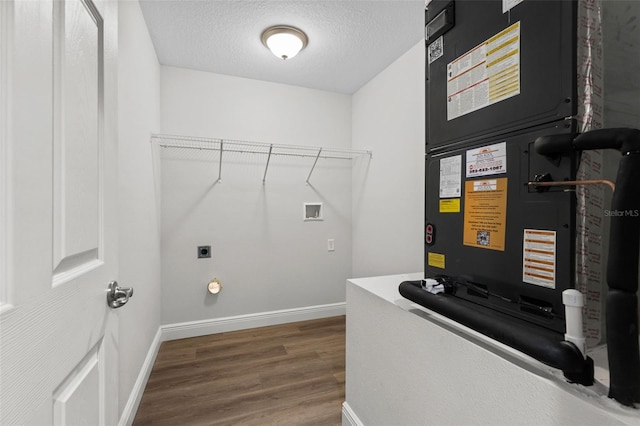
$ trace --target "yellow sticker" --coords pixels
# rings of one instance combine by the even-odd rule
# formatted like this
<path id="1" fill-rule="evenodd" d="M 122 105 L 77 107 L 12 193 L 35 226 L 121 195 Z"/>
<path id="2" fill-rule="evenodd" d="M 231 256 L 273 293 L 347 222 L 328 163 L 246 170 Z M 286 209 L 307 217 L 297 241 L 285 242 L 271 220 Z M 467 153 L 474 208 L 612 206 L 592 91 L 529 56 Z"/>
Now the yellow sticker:
<path id="1" fill-rule="evenodd" d="M 507 197 L 507 178 L 499 178 L 468 181 L 465 182 L 465 201 L 463 245 L 502 251 L 505 251 L 505 240 Z"/>
<path id="2" fill-rule="evenodd" d="M 520 21 L 512 25 L 447 64 L 447 95 L 446 100 L 448 121 L 484 108 L 504 100 L 520 94 L 521 88 L 520 38 L 521 30 Z"/>
<path id="3" fill-rule="evenodd" d="M 439 205 L 439 213 L 460 213 L 460 198 L 454 198 L 452 199 L 441 199 Z"/>
<path id="4" fill-rule="evenodd" d="M 446 255 L 437 253 L 429 252 L 428 255 L 428 265 L 430 266 L 439 268 L 444 269 L 445 267 L 445 256 Z"/>

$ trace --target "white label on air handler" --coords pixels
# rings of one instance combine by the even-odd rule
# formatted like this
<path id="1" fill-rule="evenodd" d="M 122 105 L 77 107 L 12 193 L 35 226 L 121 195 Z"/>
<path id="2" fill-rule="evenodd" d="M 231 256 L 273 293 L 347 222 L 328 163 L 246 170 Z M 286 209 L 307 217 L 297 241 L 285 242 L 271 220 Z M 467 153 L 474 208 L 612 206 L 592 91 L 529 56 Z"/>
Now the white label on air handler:
<path id="1" fill-rule="evenodd" d="M 466 153 L 466 178 L 472 178 L 491 175 L 502 174 L 507 173 L 507 163 L 506 142 L 499 143 L 469 150 Z"/>
<path id="2" fill-rule="evenodd" d="M 521 3 L 522 3 L 523 0 L 503 0 L 502 3 L 502 9 L 503 13 L 505 13 L 510 10 L 517 5 Z"/>
<path id="3" fill-rule="evenodd" d="M 523 282 L 537 285 L 549 288 L 555 289 L 556 265 L 556 231 L 542 230 L 524 229 L 523 248 Z"/>
<path id="4" fill-rule="evenodd" d="M 439 194 L 440 198 L 457 198 L 461 197 L 461 186 L 462 164 L 462 155 L 452 156 L 453 157 L 443 158 L 440 161 L 440 175 Z"/>
<path id="5" fill-rule="evenodd" d="M 443 36 L 441 36 L 431 43 L 428 47 L 428 63 L 431 64 L 436 60 L 443 56 L 444 50 L 444 45 Z"/>

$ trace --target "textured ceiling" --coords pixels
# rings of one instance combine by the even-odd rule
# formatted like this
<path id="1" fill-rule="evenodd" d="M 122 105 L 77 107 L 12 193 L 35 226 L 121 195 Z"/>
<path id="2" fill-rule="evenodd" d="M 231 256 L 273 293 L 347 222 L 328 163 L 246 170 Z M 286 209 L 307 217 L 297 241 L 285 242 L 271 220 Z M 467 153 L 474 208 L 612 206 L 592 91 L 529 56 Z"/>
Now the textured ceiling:
<path id="1" fill-rule="evenodd" d="M 141 7 L 154 45 L 161 64 L 349 94 L 353 93 L 424 37 L 424 0 L 303 0 L 291 1 L 269 0 L 141 0 Z M 271 25 L 293 25 L 305 31 L 309 38 L 309 45 L 294 58 L 286 61 L 277 58 L 262 45 L 260 38 L 262 31 Z"/>

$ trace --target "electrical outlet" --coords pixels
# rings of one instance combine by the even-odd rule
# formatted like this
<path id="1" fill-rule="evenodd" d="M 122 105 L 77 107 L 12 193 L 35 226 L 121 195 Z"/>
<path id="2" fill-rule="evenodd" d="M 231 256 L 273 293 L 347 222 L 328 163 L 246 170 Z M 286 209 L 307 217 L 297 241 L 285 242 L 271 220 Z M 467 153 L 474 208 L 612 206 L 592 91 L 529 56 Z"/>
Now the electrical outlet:
<path id="1" fill-rule="evenodd" d="M 335 243 L 334 239 L 328 239 L 327 246 L 327 250 L 330 251 L 335 251 Z"/>
<path id="2" fill-rule="evenodd" d="M 211 246 L 198 246 L 197 257 L 200 258 L 211 258 Z"/>

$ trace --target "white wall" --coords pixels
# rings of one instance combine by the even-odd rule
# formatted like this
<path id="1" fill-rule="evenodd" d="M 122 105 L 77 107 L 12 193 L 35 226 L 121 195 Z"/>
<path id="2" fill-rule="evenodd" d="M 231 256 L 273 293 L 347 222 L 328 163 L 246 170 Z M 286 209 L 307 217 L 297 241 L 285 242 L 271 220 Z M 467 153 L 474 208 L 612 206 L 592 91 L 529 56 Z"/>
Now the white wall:
<path id="1" fill-rule="evenodd" d="M 351 274 L 351 166 L 349 161 L 320 161 L 311 178 L 311 185 L 304 184 L 314 159 L 272 158 L 264 186 L 262 180 L 266 160 L 264 156 L 223 154 L 222 182 L 215 183 L 218 176 L 218 158 L 216 153 L 162 149 L 162 323 L 168 324 L 344 302 L 344 282 Z M 289 144 L 349 148 L 351 137 L 351 96 L 171 67 L 162 67 L 161 133 Z M 324 202 L 324 222 L 303 222 L 303 202 Z M 218 296 L 206 293 L 206 285 L 214 276 L 222 280 L 223 290 Z M 196 259 L 198 245 L 212 245 L 212 259 Z M 328 238 L 335 239 L 335 252 L 327 252 Z"/>
<path id="2" fill-rule="evenodd" d="M 353 277 L 359 277 L 423 271 L 423 259 L 425 116 L 425 49 L 421 41 L 357 92 L 353 97 L 352 145 L 354 149 L 366 148 L 374 151 L 372 162 L 356 164 L 353 171 Z"/>
<path id="3" fill-rule="evenodd" d="M 118 164 L 119 202 L 119 259 L 120 271 L 118 279 L 120 285 L 134 288 L 134 296 L 125 307 L 117 310 L 119 325 L 119 415 L 122 413 L 160 324 L 160 247 L 154 187 L 150 139 L 150 133 L 159 130 L 160 104 L 160 68 L 138 2 L 119 2 L 119 146 Z"/>

